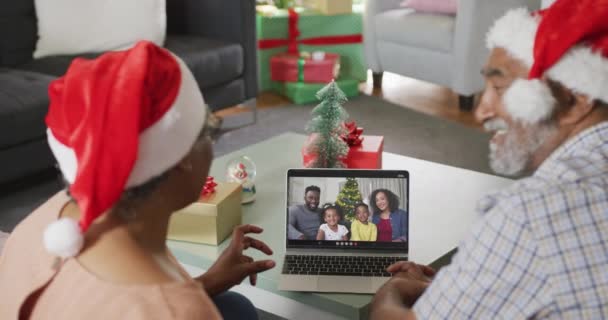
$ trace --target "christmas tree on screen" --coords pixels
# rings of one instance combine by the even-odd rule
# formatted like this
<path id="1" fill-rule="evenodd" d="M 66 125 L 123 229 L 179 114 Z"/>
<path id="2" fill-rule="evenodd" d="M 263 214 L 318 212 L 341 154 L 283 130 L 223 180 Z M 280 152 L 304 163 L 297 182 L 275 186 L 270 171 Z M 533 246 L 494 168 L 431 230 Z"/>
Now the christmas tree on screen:
<path id="1" fill-rule="evenodd" d="M 336 202 L 343 210 L 344 215 L 344 219 L 352 222 L 356 219 L 355 206 L 358 203 L 362 202 L 362 198 L 357 179 L 352 177 L 350 178 L 345 178 L 348 179 L 340 191 Z"/>
<path id="2" fill-rule="evenodd" d="M 307 130 L 311 135 L 307 151 L 315 156 L 305 164 L 306 167 L 319 168 L 340 168 L 345 166 L 343 160 L 347 156 L 349 149 L 347 144 L 341 137 L 347 133 L 344 124 L 344 120 L 348 118 L 348 115 L 341 105 L 347 101 L 346 95 L 333 80 L 317 93 L 317 98 L 322 101 L 312 110 L 313 117 L 308 124 Z"/>

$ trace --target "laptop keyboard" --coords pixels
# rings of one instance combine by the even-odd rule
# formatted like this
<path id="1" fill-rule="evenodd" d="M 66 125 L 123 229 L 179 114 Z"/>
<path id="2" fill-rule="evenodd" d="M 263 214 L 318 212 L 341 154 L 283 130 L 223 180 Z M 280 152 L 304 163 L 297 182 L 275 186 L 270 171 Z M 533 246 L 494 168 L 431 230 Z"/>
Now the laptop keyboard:
<path id="1" fill-rule="evenodd" d="M 390 277 L 391 273 L 386 272 L 386 268 L 390 265 L 398 261 L 404 261 L 408 259 L 401 257 L 381 257 L 359 256 L 328 256 L 306 255 L 286 255 L 282 272 L 283 274 L 314 275 L 335 275 L 373 277 Z"/>

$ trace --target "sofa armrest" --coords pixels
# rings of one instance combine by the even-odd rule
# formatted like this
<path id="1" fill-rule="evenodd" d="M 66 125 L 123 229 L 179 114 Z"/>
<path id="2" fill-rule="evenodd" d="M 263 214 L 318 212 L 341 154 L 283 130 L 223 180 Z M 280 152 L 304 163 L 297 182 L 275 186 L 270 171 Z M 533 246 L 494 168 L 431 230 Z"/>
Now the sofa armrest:
<path id="1" fill-rule="evenodd" d="M 168 0 L 167 5 L 167 28 L 169 34 L 182 34 L 199 35 L 203 37 L 241 44 L 244 52 L 244 69 L 243 74 L 245 81 L 245 95 L 247 99 L 256 97 L 258 92 L 257 77 L 255 6 L 255 0 Z"/>
<path id="2" fill-rule="evenodd" d="M 538 9 L 540 5 L 540 0 L 460 0 L 456 19 L 455 36 L 454 34 L 453 76 L 452 89 L 460 94 L 467 95 L 475 93 L 483 88 L 483 80 L 479 72 L 488 57 L 489 52 L 486 47 L 486 35 L 494 22 L 510 9 L 521 7 L 526 7 L 532 11 Z"/>
<path id="3" fill-rule="evenodd" d="M 380 61 L 378 57 L 376 43 L 377 39 L 374 24 L 375 16 L 383 12 L 399 8 L 399 4 L 404 0 L 365 0 L 365 8 L 363 18 L 363 25 L 364 47 L 365 59 L 369 68 L 374 72 L 379 72 L 383 71 Z"/>
<path id="4" fill-rule="evenodd" d="M 400 4 L 404 0 L 365 0 L 365 14 L 375 15 L 383 12 L 399 8 Z"/>

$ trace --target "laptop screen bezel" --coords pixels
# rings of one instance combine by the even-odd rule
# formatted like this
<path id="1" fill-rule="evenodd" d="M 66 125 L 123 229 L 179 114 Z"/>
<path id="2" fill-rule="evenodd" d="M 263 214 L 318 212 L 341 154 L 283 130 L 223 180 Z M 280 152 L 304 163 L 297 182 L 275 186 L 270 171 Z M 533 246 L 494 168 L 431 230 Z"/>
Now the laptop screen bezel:
<path id="1" fill-rule="evenodd" d="M 408 214 L 408 228 L 407 233 L 410 234 L 409 230 L 410 204 L 410 189 L 409 191 L 410 179 L 408 170 L 381 170 L 359 169 L 289 169 L 287 173 L 285 205 L 284 238 L 287 249 L 320 249 L 337 250 L 364 252 L 376 252 L 380 251 L 385 252 L 408 254 L 409 250 L 409 241 L 402 243 L 375 242 L 371 243 L 366 242 L 364 246 L 359 246 L 337 245 L 338 241 L 298 240 L 290 240 L 287 235 L 288 231 L 289 202 L 290 192 L 290 179 L 299 177 L 326 178 L 345 178 L 349 177 L 362 178 L 392 178 L 405 179 L 406 187 L 407 201 L 405 201 L 405 209 Z"/>

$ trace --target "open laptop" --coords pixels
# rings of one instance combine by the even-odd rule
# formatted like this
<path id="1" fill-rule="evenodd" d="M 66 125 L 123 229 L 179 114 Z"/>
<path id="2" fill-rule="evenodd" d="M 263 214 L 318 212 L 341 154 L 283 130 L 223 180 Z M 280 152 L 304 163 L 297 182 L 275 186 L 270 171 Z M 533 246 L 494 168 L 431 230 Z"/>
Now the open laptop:
<path id="1" fill-rule="evenodd" d="M 285 223 L 286 253 L 279 284 L 279 290 L 298 291 L 365 293 L 374 293 L 392 276 L 385 270 L 391 263 L 408 259 L 409 193 L 409 172 L 400 170 L 301 169 L 290 169 L 287 174 L 287 194 Z M 362 202 L 367 204 L 369 209 L 369 218 L 366 226 L 374 225 L 377 231 L 375 238 L 368 233 L 356 232 L 366 238 L 364 242 L 351 240 L 354 219 L 358 217 L 347 209 L 343 211 L 337 226 L 329 210 L 324 218 L 320 213 L 326 202 L 336 203 L 339 198 L 358 199 L 357 193 L 360 194 Z M 391 192 L 392 206 L 400 217 L 391 215 L 389 220 L 380 221 L 378 212 L 387 206 L 379 195 L 384 189 Z M 328 225 L 336 229 L 336 234 L 332 232 L 333 238 L 337 235 L 342 237 L 336 240 L 317 239 L 317 237 L 328 237 L 324 232 L 320 235 L 314 228 L 327 230 Z M 306 199 L 306 190 L 313 190 L 320 189 L 317 209 L 314 202 L 314 191 L 311 198 Z M 314 211 L 318 212 L 318 225 L 314 224 Z M 390 224 L 393 219 L 402 221 L 400 225 Z M 364 215 L 358 215 L 360 223 L 364 219 Z M 344 227 L 349 232 L 343 236 Z M 378 202 L 370 197 L 378 197 Z M 393 225 L 398 229 L 393 232 Z"/>

